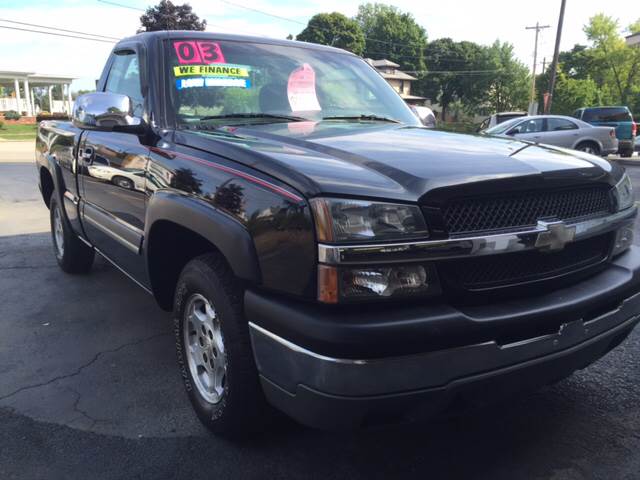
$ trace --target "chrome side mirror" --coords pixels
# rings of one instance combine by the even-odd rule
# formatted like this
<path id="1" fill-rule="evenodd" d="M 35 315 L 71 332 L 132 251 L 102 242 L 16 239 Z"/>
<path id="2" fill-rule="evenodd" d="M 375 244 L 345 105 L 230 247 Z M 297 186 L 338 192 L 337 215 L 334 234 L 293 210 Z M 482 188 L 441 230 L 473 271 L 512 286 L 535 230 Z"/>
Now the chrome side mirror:
<path id="1" fill-rule="evenodd" d="M 109 131 L 114 130 L 123 131 L 140 132 L 144 127 L 144 122 L 142 118 L 133 115 L 133 105 L 131 99 L 125 95 L 108 92 L 95 92 L 82 95 L 77 98 L 74 105 L 72 117 L 73 124 L 77 127 L 83 129 Z"/>

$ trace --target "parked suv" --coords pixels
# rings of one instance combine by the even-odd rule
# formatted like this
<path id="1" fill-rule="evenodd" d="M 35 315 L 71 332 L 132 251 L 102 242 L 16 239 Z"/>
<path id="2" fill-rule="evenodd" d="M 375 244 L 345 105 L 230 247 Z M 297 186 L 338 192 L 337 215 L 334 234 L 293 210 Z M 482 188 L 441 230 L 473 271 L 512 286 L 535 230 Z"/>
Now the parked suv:
<path id="1" fill-rule="evenodd" d="M 636 126 L 629 108 L 625 106 L 611 106 L 609 107 L 596 107 L 582 108 L 575 111 L 573 116 L 579 119 L 596 126 L 610 126 L 616 128 L 616 136 L 619 142 L 619 152 L 622 157 L 630 157 L 633 153 L 635 144 L 636 130 Z"/>
<path id="2" fill-rule="evenodd" d="M 595 156 L 518 140 L 448 133 L 425 128 L 389 84 L 366 61 L 346 51 L 308 43 L 191 31 L 141 33 L 116 44 L 94 93 L 79 96 L 75 103 L 72 122 L 42 121 L 36 141 L 38 176 L 44 202 L 49 207 L 55 258 L 63 271 L 72 274 L 88 273 L 96 253 L 113 263 L 172 314 L 180 373 L 196 414 L 214 432 L 237 434 L 261 427 L 268 403 L 303 423 L 324 428 L 371 426 L 410 420 L 556 381 L 588 365 L 622 342 L 640 320 L 640 249 L 632 244 L 636 211 L 631 182 L 623 167 Z"/>

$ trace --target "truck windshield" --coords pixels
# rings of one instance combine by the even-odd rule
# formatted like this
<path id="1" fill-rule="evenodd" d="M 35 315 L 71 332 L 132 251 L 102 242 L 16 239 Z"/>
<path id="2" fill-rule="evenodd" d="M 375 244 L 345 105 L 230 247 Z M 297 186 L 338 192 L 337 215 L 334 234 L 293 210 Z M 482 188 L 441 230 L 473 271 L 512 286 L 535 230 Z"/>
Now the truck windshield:
<path id="1" fill-rule="evenodd" d="M 172 39 L 166 43 L 168 91 L 178 128 L 200 123 L 227 125 L 301 121 L 342 121 L 395 122 L 417 126 L 421 124 L 400 97 L 376 71 L 361 59 L 352 55 L 311 48 L 199 38 Z"/>

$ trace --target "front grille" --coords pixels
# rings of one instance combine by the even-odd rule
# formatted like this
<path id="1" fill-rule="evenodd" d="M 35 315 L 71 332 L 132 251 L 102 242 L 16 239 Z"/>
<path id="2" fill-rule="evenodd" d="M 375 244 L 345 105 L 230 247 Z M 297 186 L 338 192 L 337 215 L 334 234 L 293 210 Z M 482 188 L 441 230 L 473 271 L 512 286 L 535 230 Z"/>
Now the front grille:
<path id="1" fill-rule="evenodd" d="M 608 185 L 593 187 L 585 187 L 571 190 L 516 193 L 488 198 L 456 200 L 445 205 L 442 210 L 442 214 L 445 228 L 449 234 L 458 234 L 535 226 L 539 220 L 549 219 L 569 221 L 584 217 L 600 216 L 611 212 L 611 203 Z"/>
<path id="2" fill-rule="evenodd" d="M 536 250 L 498 255 L 474 257 L 444 261 L 439 264 L 439 272 L 444 283 L 450 288 L 457 290 L 474 291 L 517 285 L 561 276 L 582 270 L 600 263 L 608 257 L 611 243 L 611 234 L 607 234 L 568 244 L 563 250 L 556 252 L 543 252 Z"/>

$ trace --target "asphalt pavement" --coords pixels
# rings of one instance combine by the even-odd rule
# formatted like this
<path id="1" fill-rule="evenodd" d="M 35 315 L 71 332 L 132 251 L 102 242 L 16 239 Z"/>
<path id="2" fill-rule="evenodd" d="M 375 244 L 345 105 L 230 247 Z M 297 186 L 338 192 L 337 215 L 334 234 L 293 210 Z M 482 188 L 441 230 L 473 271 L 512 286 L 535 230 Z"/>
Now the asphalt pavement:
<path id="1" fill-rule="evenodd" d="M 153 299 L 104 261 L 98 260 L 89 276 L 66 276 L 55 264 L 48 227 L 48 212 L 38 193 L 31 147 L 23 147 L 23 153 L 5 156 L 0 143 L 0 479 L 225 478 L 265 478 L 372 479 L 376 478 L 635 479 L 640 478 L 640 329 L 602 360 L 568 379 L 534 393 L 507 399 L 492 407 L 421 424 L 351 433 L 331 433 L 309 430 L 283 418 L 272 428 L 241 444 L 214 437 L 201 427 L 190 407 L 177 370 L 169 315 L 156 306 Z M 636 188 L 640 192 L 640 167 L 628 166 Z"/>

